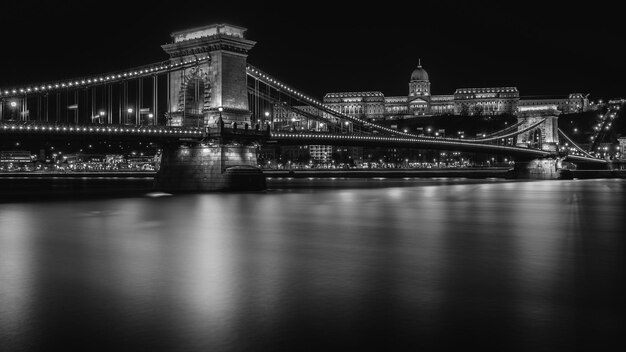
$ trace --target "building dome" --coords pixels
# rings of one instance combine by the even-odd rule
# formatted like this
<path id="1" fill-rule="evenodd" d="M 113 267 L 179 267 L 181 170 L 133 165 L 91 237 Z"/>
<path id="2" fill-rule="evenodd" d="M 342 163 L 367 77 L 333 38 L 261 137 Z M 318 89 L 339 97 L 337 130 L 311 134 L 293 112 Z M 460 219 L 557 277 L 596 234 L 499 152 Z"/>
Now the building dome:
<path id="1" fill-rule="evenodd" d="M 419 81 L 419 80 L 423 81 L 427 81 L 429 80 L 428 73 L 423 69 L 421 65 L 417 65 L 419 66 L 412 72 L 411 77 L 411 81 Z"/>

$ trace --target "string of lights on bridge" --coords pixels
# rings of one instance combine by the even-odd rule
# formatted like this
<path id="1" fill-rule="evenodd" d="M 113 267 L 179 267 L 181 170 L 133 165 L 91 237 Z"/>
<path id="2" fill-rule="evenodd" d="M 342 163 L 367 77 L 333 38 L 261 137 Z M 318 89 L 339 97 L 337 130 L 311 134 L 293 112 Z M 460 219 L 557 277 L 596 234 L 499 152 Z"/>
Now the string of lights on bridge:
<path id="1" fill-rule="evenodd" d="M 568 147 L 568 143 L 572 143 L 572 147 L 569 147 L 569 150 L 574 152 L 578 152 L 585 156 L 592 158 L 593 158 L 593 156 L 586 152 L 583 148 L 578 145 L 570 138 L 566 135 L 564 131 L 562 131 L 559 127 L 558 131 L 560 135 L 564 137 L 567 141 L 565 144 L 565 147 Z"/>
<path id="2" fill-rule="evenodd" d="M 309 133 L 305 134 L 301 133 L 271 132 L 270 134 L 271 138 L 282 139 L 305 139 L 309 140 L 314 139 L 324 140 L 351 141 L 360 141 L 365 142 L 369 141 L 376 142 L 387 142 L 410 143 L 441 144 L 455 146 L 461 146 L 482 149 L 498 149 L 510 151 L 518 153 L 529 154 L 540 156 L 545 156 L 551 154 L 547 151 L 511 146 L 499 146 L 471 143 L 463 141 L 437 140 L 422 138 L 412 138 L 400 137 L 378 136 L 348 135 L 313 134 Z"/>
<path id="3" fill-rule="evenodd" d="M 457 145 L 470 146 L 480 148 L 495 148 L 523 153 L 541 155 L 546 156 L 548 152 L 520 147 L 486 145 L 481 143 L 502 139 L 520 134 L 532 129 L 545 122 L 545 118 L 539 121 L 522 129 L 502 135 L 502 133 L 513 128 L 511 126 L 502 131 L 498 131 L 482 138 L 468 140 L 455 138 L 420 136 L 388 128 L 348 115 L 327 107 L 323 103 L 300 92 L 283 83 L 251 65 L 247 65 L 248 74 L 254 78 L 262 80 L 267 84 L 271 84 L 324 111 L 332 111 L 333 114 L 342 118 L 374 127 L 393 134 L 399 134 L 404 136 L 403 138 L 395 137 L 359 136 L 329 135 L 296 134 L 278 133 L 272 133 L 272 137 L 281 138 L 294 138 L 298 139 L 309 138 L 319 138 L 329 140 L 337 140 L 341 139 L 354 140 L 386 141 L 403 142 L 421 142 L 430 144 L 439 143 L 446 145 Z M 598 161 L 598 159 L 586 154 L 585 156 L 576 156 L 588 161 Z"/>
<path id="4" fill-rule="evenodd" d="M 98 133 L 102 134 L 107 133 L 111 134 L 114 133 L 133 134 L 148 135 L 182 136 L 199 137 L 203 135 L 204 131 L 198 128 L 140 128 L 118 127 L 111 126 L 105 127 L 81 126 L 50 126 L 43 125 L 27 126 L 15 124 L 8 125 L 4 124 L 1 131 L 20 132 L 47 132 L 70 133 Z"/>
<path id="5" fill-rule="evenodd" d="M 302 93 L 277 80 L 258 69 L 248 64 L 247 69 L 250 75 L 257 79 L 261 79 L 265 81 L 265 83 L 271 83 L 287 92 L 292 94 L 301 99 L 315 106 L 320 109 L 328 111 L 347 120 L 349 120 L 376 128 L 392 134 L 398 134 L 410 137 L 418 137 L 417 135 L 392 129 L 366 121 L 360 119 L 340 112 L 326 106 L 321 102 Z"/>
<path id="6" fill-rule="evenodd" d="M 605 132 L 610 130 L 612 123 L 616 116 L 617 110 L 620 110 L 620 105 L 615 107 L 609 107 L 606 113 L 598 116 L 598 122 L 593 128 L 594 133 L 590 138 L 592 144 L 589 152 L 595 152 L 599 145 Z"/>
<path id="7" fill-rule="evenodd" d="M 121 72 L 97 75 L 88 78 L 74 79 L 54 82 L 35 84 L 25 87 L 0 90 L 0 97 L 12 97 L 24 94 L 46 92 L 75 87 L 88 86 L 95 84 L 99 84 L 115 82 L 133 78 L 138 78 L 161 73 L 190 64 L 196 64 L 202 61 L 209 59 L 209 56 L 198 57 L 192 60 L 182 60 L 178 62 L 162 62 L 128 70 Z"/>
<path id="8" fill-rule="evenodd" d="M 517 147 L 486 145 L 482 143 L 504 138 L 521 133 L 537 126 L 540 122 L 521 130 L 504 135 L 501 134 L 510 128 L 494 133 L 487 137 L 472 139 L 465 139 L 427 136 L 419 136 L 411 133 L 400 131 L 383 126 L 349 115 L 328 107 L 321 102 L 294 89 L 252 66 L 247 64 L 246 69 L 250 76 L 289 94 L 330 114 L 352 122 L 361 124 L 401 137 L 326 135 L 272 133 L 272 137 L 279 138 L 317 138 L 324 139 L 374 141 L 423 143 L 430 144 L 439 143 L 446 145 L 471 146 L 475 148 L 494 148 L 540 155 L 546 155 L 545 151 Z M 47 92 L 76 87 L 104 84 L 163 73 L 178 68 L 183 68 L 187 65 L 196 64 L 209 59 L 209 55 L 176 62 L 168 61 L 144 66 L 119 72 L 92 76 L 92 77 L 37 84 L 19 88 L 0 90 L 0 98 L 17 96 L 23 94 Z M 68 126 L 50 126 L 6 125 L 2 126 L 3 131 L 19 132 L 24 131 L 91 133 L 124 133 L 153 134 L 201 137 L 204 132 L 200 130 L 190 129 L 176 129 L 166 128 L 162 129 L 117 127 L 113 126 L 104 127 Z M 607 124 L 608 116 L 615 117 L 610 110 L 604 117 L 605 125 Z M 582 151 L 588 157 L 592 157 L 587 153 Z M 600 131 L 604 126 L 595 129 Z M 608 122 L 607 130 L 610 126 Z"/>
<path id="9" fill-rule="evenodd" d="M 372 142 L 416 143 L 449 145 L 453 148 L 461 146 L 473 149 L 488 150 L 492 151 L 495 149 L 538 157 L 544 157 L 552 154 L 548 151 L 511 146 L 499 146 L 471 143 L 464 141 L 429 140 L 424 138 L 406 138 L 402 137 L 350 135 L 334 135 L 324 134 L 275 132 L 271 132 L 270 138 L 290 140 L 299 140 L 306 139 L 308 143 L 317 140 L 321 142 L 328 141 L 346 142 L 347 141 Z M 568 155 L 567 158 L 574 160 L 592 162 L 599 162 L 604 163 L 605 161 L 597 158 L 578 155 Z"/>
<path id="10" fill-rule="evenodd" d="M 256 79 L 261 79 L 267 84 L 272 84 L 281 89 L 309 103 L 322 110 L 345 119 L 378 129 L 382 130 L 391 134 L 398 135 L 402 135 L 411 138 L 429 139 L 438 141 L 465 142 L 475 144 L 489 142 L 505 138 L 519 134 L 538 126 L 542 121 L 526 128 L 526 129 L 516 131 L 505 135 L 500 134 L 505 131 L 499 131 L 488 136 L 483 136 L 483 138 L 467 139 L 439 137 L 425 136 L 421 136 L 389 128 L 354 117 L 336 110 L 328 107 L 321 102 L 302 93 L 277 80 L 271 76 L 256 68 L 248 64 L 246 67 L 249 75 Z"/>

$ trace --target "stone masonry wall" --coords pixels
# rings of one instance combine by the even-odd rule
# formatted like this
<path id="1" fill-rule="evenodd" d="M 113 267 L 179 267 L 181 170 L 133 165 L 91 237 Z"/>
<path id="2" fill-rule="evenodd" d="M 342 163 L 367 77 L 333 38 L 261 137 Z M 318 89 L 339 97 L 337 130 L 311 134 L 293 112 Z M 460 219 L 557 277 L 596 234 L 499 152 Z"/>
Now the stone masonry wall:
<path id="1" fill-rule="evenodd" d="M 160 170 L 155 178 L 155 188 L 162 190 L 197 191 L 210 191 L 242 188 L 246 190 L 246 185 L 236 185 L 226 168 L 237 166 L 245 166 L 253 170 L 257 165 L 257 155 L 255 147 L 239 146 L 199 146 L 175 146 L 165 147 L 163 151 Z"/>
<path id="2" fill-rule="evenodd" d="M 515 162 L 515 174 L 517 178 L 524 179 L 556 179 L 560 178 L 560 173 L 558 167 L 559 161 L 556 159 L 545 158 L 547 159 L 535 159 L 528 162 Z"/>

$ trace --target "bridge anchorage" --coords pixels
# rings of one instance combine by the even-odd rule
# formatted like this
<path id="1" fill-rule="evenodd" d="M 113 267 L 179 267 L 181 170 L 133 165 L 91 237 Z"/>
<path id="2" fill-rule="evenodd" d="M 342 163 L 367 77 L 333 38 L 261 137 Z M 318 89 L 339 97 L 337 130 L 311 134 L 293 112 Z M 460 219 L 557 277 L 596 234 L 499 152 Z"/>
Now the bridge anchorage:
<path id="1" fill-rule="evenodd" d="M 204 138 L 200 140 L 193 138 L 171 141 L 163 145 L 161 167 L 155 178 L 155 188 L 163 190 L 184 191 L 257 190 L 266 189 L 265 179 L 262 172 L 257 166 L 257 146 L 264 140 L 266 132 L 251 123 L 251 112 L 248 106 L 246 63 L 247 53 L 256 43 L 244 38 L 245 28 L 230 25 L 218 24 L 176 32 L 172 34 L 174 42 L 161 46 L 173 62 L 194 60 L 198 55 L 207 55 L 208 59 L 195 66 L 173 72 L 170 77 L 169 96 L 171 108 L 168 118 L 170 126 L 205 128 Z"/>

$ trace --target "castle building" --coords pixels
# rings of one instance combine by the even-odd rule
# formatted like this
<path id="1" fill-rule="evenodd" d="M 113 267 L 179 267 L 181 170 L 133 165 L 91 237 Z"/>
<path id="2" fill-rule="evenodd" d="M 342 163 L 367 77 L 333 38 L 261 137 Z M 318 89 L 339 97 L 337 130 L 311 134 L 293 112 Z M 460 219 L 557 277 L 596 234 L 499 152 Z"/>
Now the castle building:
<path id="1" fill-rule="evenodd" d="M 589 106 L 587 96 L 580 93 L 573 93 L 566 96 L 553 97 L 537 96 L 521 97 L 516 87 L 458 88 L 453 94 L 445 95 L 432 95 L 429 75 L 420 62 L 415 70 L 411 73 L 407 96 L 386 96 L 381 92 L 377 91 L 357 92 L 341 92 L 329 93 L 324 96 L 324 103 L 340 112 L 363 118 L 367 118 L 373 121 L 385 119 L 403 119 L 421 116 L 444 115 L 488 115 L 515 114 L 520 106 L 555 105 L 564 113 L 574 113 L 588 110 Z"/>

